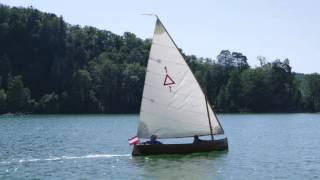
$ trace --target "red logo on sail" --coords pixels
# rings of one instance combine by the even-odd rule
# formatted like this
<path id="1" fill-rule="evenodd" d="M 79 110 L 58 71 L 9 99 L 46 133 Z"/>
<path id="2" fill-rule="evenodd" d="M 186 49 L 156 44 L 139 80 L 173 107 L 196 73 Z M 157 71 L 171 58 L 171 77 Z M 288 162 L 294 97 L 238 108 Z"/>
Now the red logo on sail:
<path id="1" fill-rule="evenodd" d="M 169 75 L 167 74 L 164 81 L 164 86 L 169 85 L 175 84 L 175 83 Z"/>
<path id="2" fill-rule="evenodd" d="M 163 84 L 164 86 L 168 86 L 170 89 L 170 93 L 171 91 L 171 87 L 172 89 L 171 85 L 175 84 L 174 80 L 168 75 L 167 67 L 165 66 L 164 68 L 166 72 L 166 74 L 165 79 Z"/>

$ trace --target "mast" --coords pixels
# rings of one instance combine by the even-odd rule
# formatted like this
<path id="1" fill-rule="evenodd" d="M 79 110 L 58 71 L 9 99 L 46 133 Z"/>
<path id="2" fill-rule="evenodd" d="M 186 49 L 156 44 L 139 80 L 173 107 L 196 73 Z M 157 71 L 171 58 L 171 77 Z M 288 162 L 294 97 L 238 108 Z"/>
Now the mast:
<path id="1" fill-rule="evenodd" d="M 208 118 L 210 130 L 211 140 L 214 140 L 212 127 L 211 122 L 209 111 L 208 106 L 208 102 L 206 94 L 204 94 L 205 97 L 206 107 Z"/>

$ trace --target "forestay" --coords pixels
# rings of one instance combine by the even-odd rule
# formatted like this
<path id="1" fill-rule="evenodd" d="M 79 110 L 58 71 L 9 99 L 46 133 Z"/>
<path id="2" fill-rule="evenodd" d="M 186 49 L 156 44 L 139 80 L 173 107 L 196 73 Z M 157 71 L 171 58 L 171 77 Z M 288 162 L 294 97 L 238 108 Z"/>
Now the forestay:
<path id="1" fill-rule="evenodd" d="M 138 136 L 141 138 L 149 138 L 153 133 L 160 138 L 170 138 L 189 137 L 195 135 L 209 135 L 210 131 L 205 97 L 198 83 L 178 49 L 159 19 L 157 19 L 155 30 L 149 57 L 140 113 L 140 120 L 138 130 Z M 209 114 L 213 130 L 213 134 L 223 134 L 223 130 L 209 105 Z"/>

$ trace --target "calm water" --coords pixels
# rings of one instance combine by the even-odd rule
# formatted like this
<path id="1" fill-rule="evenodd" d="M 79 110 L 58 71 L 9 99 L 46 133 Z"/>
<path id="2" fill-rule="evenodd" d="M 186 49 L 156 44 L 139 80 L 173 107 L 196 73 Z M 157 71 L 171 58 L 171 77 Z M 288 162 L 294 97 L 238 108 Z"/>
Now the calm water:
<path id="1" fill-rule="evenodd" d="M 137 125 L 138 115 L 39 115 L 17 116 L 0 116 L 0 179 L 237 179 L 320 179 L 320 114 L 261 114 L 257 115 L 218 115 L 229 139 L 229 152 L 204 153 L 188 155 L 136 157 L 131 157 L 131 147 L 127 143 L 127 139 L 135 134 Z"/>

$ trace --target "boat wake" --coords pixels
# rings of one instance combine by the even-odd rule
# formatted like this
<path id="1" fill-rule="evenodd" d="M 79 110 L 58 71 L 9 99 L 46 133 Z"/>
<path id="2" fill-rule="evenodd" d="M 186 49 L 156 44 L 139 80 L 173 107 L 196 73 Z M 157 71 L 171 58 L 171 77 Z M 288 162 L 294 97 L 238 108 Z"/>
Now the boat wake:
<path id="1" fill-rule="evenodd" d="M 53 157 L 41 159 L 33 158 L 35 159 L 21 159 L 9 161 L 1 161 L 0 164 L 5 164 L 22 163 L 34 162 L 43 161 L 52 161 L 67 160 L 84 159 L 106 158 L 123 157 L 128 157 L 132 155 L 130 154 L 92 154 L 94 155 L 76 156 L 67 156 Z"/>

